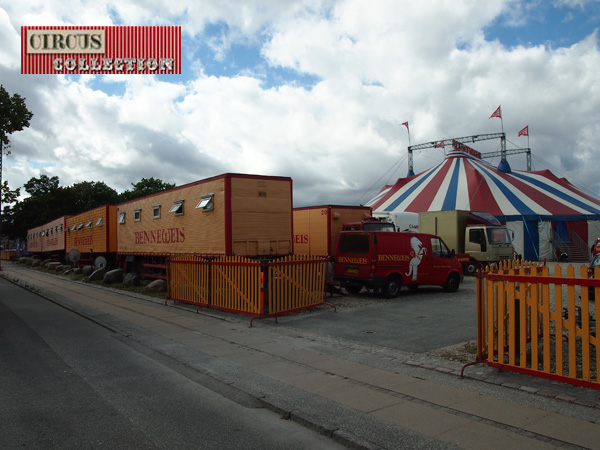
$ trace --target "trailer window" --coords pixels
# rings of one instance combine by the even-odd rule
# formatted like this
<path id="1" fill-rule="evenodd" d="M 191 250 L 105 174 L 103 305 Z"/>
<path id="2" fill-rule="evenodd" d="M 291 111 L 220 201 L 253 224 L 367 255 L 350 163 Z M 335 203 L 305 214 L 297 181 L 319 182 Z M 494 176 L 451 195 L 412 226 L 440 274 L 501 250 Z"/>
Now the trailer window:
<path id="1" fill-rule="evenodd" d="M 90 220 L 86 225 L 86 227 L 91 228 L 93 227 L 93 220 Z"/>
<path id="2" fill-rule="evenodd" d="M 78 230 L 83 230 L 84 226 L 85 226 L 83 222 L 79 225 Z"/>
<path id="3" fill-rule="evenodd" d="M 214 193 L 210 193 L 208 194 L 203 194 L 200 201 L 196 207 L 196 209 L 202 208 L 202 211 L 212 211 L 214 208 L 214 203 L 213 201 L 214 197 Z"/>
<path id="4" fill-rule="evenodd" d="M 156 205 L 154 206 L 153 207 L 153 218 L 155 219 L 160 218 L 161 207 L 160 205 Z"/>
<path id="5" fill-rule="evenodd" d="M 125 217 L 126 213 L 125 212 L 121 212 L 118 219 L 118 223 L 121 224 L 125 224 Z"/>
<path id="6" fill-rule="evenodd" d="M 170 213 L 174 213 L 176 215 L 182 215 L 183 213 L 183 204 L 184 200 L 178 200 L 174 202 L 174 204 L 169 211 Z"/>
<path id="7" fill-rule="evenodd" d="M 101 227 L 102 225 L 103 227 L 103 218 L 101 217 L 97 220 L 96 225 Z"/>
<path id="8" fill-rule="evenodd" d="M 134 210 L 134 221 L 138 222 L 141 221 L 141 209 L 138 209 Z"/>
<path id="9" fill-rule="evenodd" d="M 339 253 L 352 253 L 354 254 L 359 253 L 369 253 L 369 235 L 359 234 L 357 235 L 342 235 L 339 247 Z"/>

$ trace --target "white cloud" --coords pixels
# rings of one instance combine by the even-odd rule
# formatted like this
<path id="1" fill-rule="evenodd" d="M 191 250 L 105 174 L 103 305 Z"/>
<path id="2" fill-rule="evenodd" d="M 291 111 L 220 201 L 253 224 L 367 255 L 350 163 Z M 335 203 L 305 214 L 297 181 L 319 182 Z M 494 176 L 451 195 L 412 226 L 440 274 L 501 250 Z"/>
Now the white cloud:
<path id="1" fill-rule="evenodd" d="M 326 2 L 312 1 L 178 2 L 174 5 L 159 1 L 106 3 L 73 2 L 69 9 L 51 1 L 20 9 L 0 2 L 0 24 L 5 24 L 0 34 L 11 42 L 6 61 L 0 59 L 0 74 L 10 92 L 22 92 L 35 115 L 30 129 L 13 137 L 14 157 L 5 167 L 5 177 L 14 188 L 42 172 L 60 176 L 62 184 L 99 179 L 120 190 L 145 176 L 179 184 L 226 172 L 237 172 L 292 176 L 296 205 L 357 202 L 371 186 L 376 192 L 383 184 L 372 187 L 392 166 L 394 177 L 405 176 L 407 135 L 400 123 L 409 120 L 412 144 L 446 138 L 500 131 L 500 120 L 487 118 L 501 103 L 505 131 L 517 147 L 527 143 L 515 133 L 529 123 L 535 164 L 549 164 L 564 171 L 556 174 L 593 187 L 600 197 L 600 185 L 592 163 L 599 157 L 600 127 L 600 54 L 595 33 L 571 47 L 552 49 L 541 46 L 507 48 L 500 41 L 486 42 L 484 31 L 512 11 L 519 11 L 532 4 L 517 1 L 433 0 L 414 2 L 345 0 Z M 178 24 L 197 41 L 208 39 L 205 24 L 218 24 L 225 34 L 214 46 L 227 61 L 232 43 L 262 45 L 263 62 L 260 77 L 246 67 L 239 70 L 245 75 L 222 77 L 207 75 L 203 61 L 190 61 L 195 71 L 190 82 L 129 75 L 104 77 L 117 88 L 109 94 L 102 92 L 91 77 L 18 76 L 19 46 L 17 24 L 47 24 L 55 21 L 83 24 L 95 15 L 106 24 L 117 18 L 128 24 Z M 263 75 L 277 68 L 315 75 L 319 81 L 308 89 L 291 80 L 275 87 L 262 83 Z M 438 150 L 415 154 L 415 172 L 427 169 L 444 157 Z"/>

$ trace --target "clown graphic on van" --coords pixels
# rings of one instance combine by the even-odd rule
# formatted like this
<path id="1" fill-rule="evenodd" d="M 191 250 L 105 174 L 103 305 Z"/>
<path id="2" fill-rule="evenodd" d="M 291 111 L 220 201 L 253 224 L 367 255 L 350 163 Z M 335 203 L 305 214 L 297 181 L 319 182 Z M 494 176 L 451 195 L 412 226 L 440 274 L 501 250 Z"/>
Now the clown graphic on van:
<path id="1" fill-rule="evenodd" d="M 418 267 L 427 251 L 422 242 L 414 235 L 410 240 L 411 249 L 409 253 L 410 256 L 409 269 L 408 273 L 405 273 L 406 276 L 412 276 L 412 281 L 416 281 L 418 276 Z"/>

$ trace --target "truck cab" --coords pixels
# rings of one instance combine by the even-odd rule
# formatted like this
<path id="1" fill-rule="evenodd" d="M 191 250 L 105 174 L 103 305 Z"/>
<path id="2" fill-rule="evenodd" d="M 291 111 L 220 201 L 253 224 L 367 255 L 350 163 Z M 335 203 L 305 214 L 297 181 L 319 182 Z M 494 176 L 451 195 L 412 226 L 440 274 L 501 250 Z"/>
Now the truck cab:
<path id="1" fill-rule="evenodd" d="M 383 221 L 373 217 L 360 221 L 352 222 L 348 222 L 343 224 L 342 231 L 396 231 L 396 228 L 394 224 L 389 222 Z"/>
<path id="2" fill-rule="evenodd" d="M 498 226 L 479 226 L 475 225 L 466 227 L 465 252 L 478 261 L 500 261 L 513 258 L 514 252 L 511 235 L 506 227 Z"/>
<path id="3" fill-rule="evenodd" d="M 455 250 L 457 256 L 462 265 L 465 275 L 474 275 L 478 265 L 498 262 L 513 259 L 515 254 L 511 235 L 507 228 L 500 223 L 495 217 L 487 213 L 462 210 L 447 210 L 443 211 L 428 211 L 419 213 L 419 231 L 440 235 L 448 244 L 450 248 Z"/>

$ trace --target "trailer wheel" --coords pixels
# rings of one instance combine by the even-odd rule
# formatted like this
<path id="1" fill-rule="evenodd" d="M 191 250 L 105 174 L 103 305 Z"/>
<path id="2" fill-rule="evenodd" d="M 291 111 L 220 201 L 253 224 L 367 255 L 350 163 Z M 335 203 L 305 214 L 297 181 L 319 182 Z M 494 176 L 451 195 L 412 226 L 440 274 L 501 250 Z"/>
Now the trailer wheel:
<path id="1" fill-rule="evenodd" d="M 354 284 L 347 284 L 343 286 L 346 291 L 350 294 L 358 294 L 362 289 L 362 285 Z"/>
<path id="2" fill-rule="evenodd" d="M 387 278 L 383 287 L 382 291 L 385 296 L 389 298 L 397 298 L 400 294 L 402 283 L 400 278 L 392 275 Z"/>
<path id="3" fill-rule="evenodd" d="M 458 275 L 459 274 L 453 273 L 451 274 L 450 274 L 446 282 L 443 287 L 444 291 L 447 292 L 455 292 L 458 290 L 460 283 L 460 279 Z"/>
<path id="4" fill-rule="evenodd" d="M 477 263 L 474 261 L 469 261 L 469 262 L 465 264 L 463 268 L 464 274 L 464 275 L 469 276 L 474 276 L 475 273 L 477 269 Z"/>

